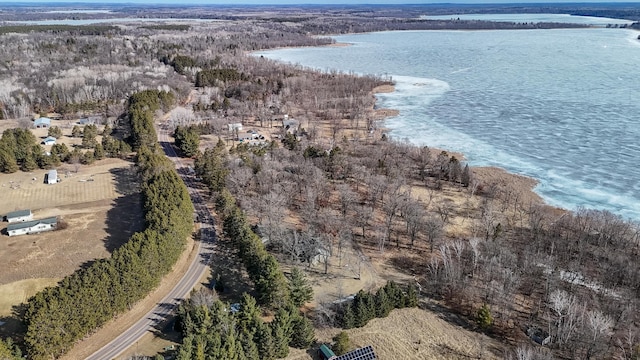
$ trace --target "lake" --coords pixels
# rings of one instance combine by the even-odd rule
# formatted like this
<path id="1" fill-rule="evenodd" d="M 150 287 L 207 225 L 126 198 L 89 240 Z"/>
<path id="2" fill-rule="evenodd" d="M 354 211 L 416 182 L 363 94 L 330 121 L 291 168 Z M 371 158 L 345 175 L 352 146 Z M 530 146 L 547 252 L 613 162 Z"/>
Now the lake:
<path id="1" fill-rule="evenodd" d="M 550 204 L 569 209 L 584 207 L 609 210 L 626 218 L 640 220 L 640 146 L 640 73 L 638 69 L 640 50 L 639 32 L 623 29 L 590 28 L 586 29 L 459 31 L 400 31 L 336 36 L 336 41 L 353 45 L 346 47 L 293 48 L 255 53 L 270 58 L 320 69 L 391 76 L 396 84 L 396 92 L 377 95 L 379 107 L 399 109 L 400 114 L 384 122 L 392 138 L 464 153 L 470 165 L 495 166 L 540 180 L 535 190 Z"/>

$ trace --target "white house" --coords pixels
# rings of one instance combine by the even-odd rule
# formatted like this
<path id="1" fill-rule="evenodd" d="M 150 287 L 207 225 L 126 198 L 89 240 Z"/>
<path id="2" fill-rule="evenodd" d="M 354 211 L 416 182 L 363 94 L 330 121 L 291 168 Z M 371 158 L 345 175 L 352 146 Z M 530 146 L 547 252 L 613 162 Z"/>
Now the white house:
<path id="1" fill-rule="evenodd" d="M 9 236 L 14 236 L 18 235 L 31 234 L 55 230 L 57 225 L 57 216 L 48 218 L 13 224 L 9 224 L 7 228 L 7 232 Z"/>
<path id="2" fill-rule="evenodd" d="M 32 210 L 26 209 L 28 210 L 20 210 L 8 213 L 5 217 L 6 217 L 6 221 L 10 223 L 19 222 L 29 221 L 33 219 L 33 215 L 31 211 Z"/>
<path id="3" fill-rule="evenodd" d="M 44 145 L 52 145 L 56 144 L 56 138 L 52 136 L 49 136 L 43 140 L 42 143 Z"/>
<path id="4" fill-rule="evenodd" d="M 55 184 L 59 181 L 58 180 L 57 170 L 53 169 L 54 170 L 50 170 L 47 175 L 47 184 Z"/>

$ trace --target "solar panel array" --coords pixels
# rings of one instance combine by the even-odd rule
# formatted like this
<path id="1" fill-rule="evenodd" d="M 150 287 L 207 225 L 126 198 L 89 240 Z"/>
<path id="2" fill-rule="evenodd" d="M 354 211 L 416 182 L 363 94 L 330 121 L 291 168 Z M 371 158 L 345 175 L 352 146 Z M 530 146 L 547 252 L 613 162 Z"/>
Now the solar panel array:
<path id="1" fill-rule="evenodd" d="M 332 360 L 373 360 L 377 359 L 375 354 L 371 345 L 361 348 L 355 350 L 336 357 Z"/>

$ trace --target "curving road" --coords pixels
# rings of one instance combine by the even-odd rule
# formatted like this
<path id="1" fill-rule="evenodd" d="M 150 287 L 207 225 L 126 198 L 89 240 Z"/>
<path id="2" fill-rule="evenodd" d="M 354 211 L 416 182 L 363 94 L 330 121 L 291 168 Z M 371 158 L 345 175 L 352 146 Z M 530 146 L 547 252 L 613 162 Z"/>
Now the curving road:
<path id="1" fill-rule="evenodd" d="M 183 277 L 171 291 L 143 317 L 130 328 L 86 359 L 99 360 L 114 359 L 136 343 L 147 331 L 154 330 L 157 324 L 163 322 L 175 309 L 179 304 L 190 292 L 208 268 L 213 252 L 213 244 L 216 238 L 215 230 L 213 226 L 214 221 L 212 216 L 195 187 L 195 183 L 190 175 L 180 174 L 188 189 L 197 214 L 201 230 L 196 257 Z M 159 134 L 160 141 L 166 154 L 173 161 L 177 168 L 183 167 L 181 162 L 170 142 L 166 130 L 161 130 Z"/>

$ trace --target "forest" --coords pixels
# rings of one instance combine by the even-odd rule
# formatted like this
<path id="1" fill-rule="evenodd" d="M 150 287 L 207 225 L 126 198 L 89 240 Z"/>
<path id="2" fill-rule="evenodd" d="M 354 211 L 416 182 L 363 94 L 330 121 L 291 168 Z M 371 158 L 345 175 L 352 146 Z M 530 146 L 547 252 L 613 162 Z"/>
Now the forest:
<path id="1" fill-rule="evenodd" d="M 323 19 L 284 12 L 274 19 L 247 16 L 185 27 L 126 25 L 82 31 L 75 28 L 38 28 L 0 32 L 0 121 L 16 121 L 22 126 L 5 131 L 0 142 L 0 169 L 6 172 L 52 167 L 59 161 L 79 162 L 106 156 L 135 156 L 143 191 L 146 230 L 136 234 L 108 259 L 100 259 L 30 299 L 20 314 L 28 330 L 16 341 L 31 359 L 60 357 L 76 342 L 146 295 L 171 268 L 192 230 L 192 206 L 183 183 L 157 147 L 156 124 L 170 127 L 184 156 L 194 157 L 194 167 L 214 206 L 222 230 L 240 255 L 257 297 L 243 296 L 241 310 L 233 316 L 224 310 L 231 306 L 217 299 L 215 292 L 194 294 L 178 311 L 185 339 L 179 351 L 181 358 L 194 358 L 200 350 L 212 359 L 221 354 L 271 354 L 268 358 L 282 357 L 287 346 L 307 346 L 314 340 L 310 326 L 347 328 L 364 324 L 371 317 L 384 316 L 392 308 L 436 302 L 467 319 L 475 328 L 501 340 L 506 345 L 505 358 L 532 359 L 573 358 L 637 359 L 640 355 L 639 302 L 640 296 L 639 225 L 606 211 L 583 208 L 571 213 L 530 200 L 508 184 L 479 174 L 460 155 L 398 141 L 382 131 L 381 118 L 375 115 L 374 88 L 394 84 L 391 77 L 322 72 L 252 56 L 250 51 L 286 46 L 316 46 L 332 44 L 334 40 L 316 35 L 379 30 L 421 29 L 439 24 L 407 20 L 414 11 L 381 17 L 353 14 Z M 341 261 L 346 249 L 355 249 L 366 258 L 378 254 L 391 254 L 389 264 L 415 280 L 387 287 L 381 295 L 362 294 L 345 306 L 323 303 L 303 316 L 299 310 L 310 295 L 295 296 L 282 265 L 306 270 L 316 258 L 324 265 Z M 52 112 L 69 119 L 98 113 L 108 121 L 110 130 L 102 144 L 94 143 L 94 128 L 77 129 L 85 144 L 82 155 L 61 148 L 45 156 L 26 130 L 33 115 Z M 257 145 L 235 142 L 226 125 L 239 122 L 274 131 L 279 136 Z M 277 119 L 285 114 L 300 121 L 299 127 L 285 129 Z M 475 27 L 496 25 L 446 22 L 441 26 Z M 13 342 L 0 343 L 0 352 L 13 349 Z M 266 312 L 275 317 L 268 323 L 261 318 Z"/>

